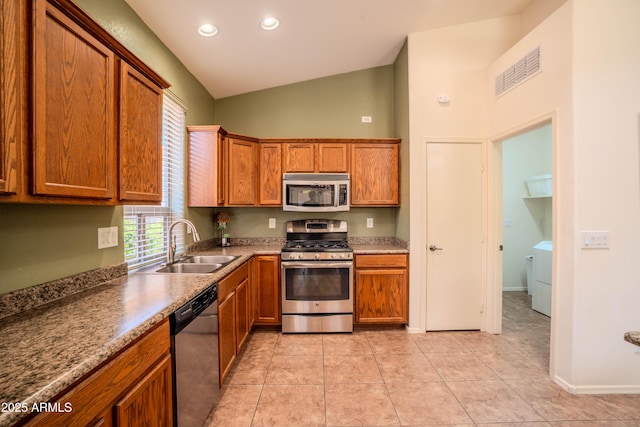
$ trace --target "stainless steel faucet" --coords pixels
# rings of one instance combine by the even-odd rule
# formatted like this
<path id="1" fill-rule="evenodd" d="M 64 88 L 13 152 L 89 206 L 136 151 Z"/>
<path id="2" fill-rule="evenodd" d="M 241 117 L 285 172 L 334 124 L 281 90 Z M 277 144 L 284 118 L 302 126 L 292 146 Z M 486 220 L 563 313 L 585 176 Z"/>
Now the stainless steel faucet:
<path id="1" fill-rule="evenodd" d="M 173 263 L 175 258 L 176 244 L 176 239 L 173 235 L 173 229 L 177 224 L 181 223 L 186 225 L 190 229 L 192 233 L 193 242 L 197 242 L 201 239 L 194 225 L 191 221 L 184 219 L 178 219 L 170 224 L 168 230 L 168 236 L 170 244 L 167 253 L 167 263 Z"/>

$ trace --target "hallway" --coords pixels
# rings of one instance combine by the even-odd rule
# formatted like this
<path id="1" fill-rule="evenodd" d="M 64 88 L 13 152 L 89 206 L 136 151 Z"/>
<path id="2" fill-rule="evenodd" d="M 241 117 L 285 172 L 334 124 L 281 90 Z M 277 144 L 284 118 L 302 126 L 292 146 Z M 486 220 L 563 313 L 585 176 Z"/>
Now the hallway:
<path id="1" fill-rule="evenodd" d="M 640 395 L 570 395 L 548 379 L 549 318 L 530 309 L 530 299 L 525 292 L 506 292 L 503 301 L 504 332 L 501 336 L 478 332 L 440 332 L 408 335 L 404 330 L 382 331 L 358 331 L 351 334 L 285 335 L 275 332 L 254 332 L 227 381 L 224 396 L 217 409 L 211 413 L 208 426 L 266 427 L 271 426 L 424 426 L 445 424 L 463 426 L 483 425 L 518 426 L 619 426 L 640 427 Z"/>

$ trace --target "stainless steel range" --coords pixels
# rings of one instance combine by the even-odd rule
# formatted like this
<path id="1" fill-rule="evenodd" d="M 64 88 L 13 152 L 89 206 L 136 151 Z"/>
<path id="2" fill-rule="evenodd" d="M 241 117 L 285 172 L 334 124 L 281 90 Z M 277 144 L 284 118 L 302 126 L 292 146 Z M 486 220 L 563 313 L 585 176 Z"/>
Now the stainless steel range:
<path id="1" fill-rule="evenodd" d="M 282 268 L 282 332 L 289 333 L 353 332 L 353 252 L 347 242 L 347 222 L 339 220 L 314 220 L 287 221 L 287 241 L 281 252 Z"/>

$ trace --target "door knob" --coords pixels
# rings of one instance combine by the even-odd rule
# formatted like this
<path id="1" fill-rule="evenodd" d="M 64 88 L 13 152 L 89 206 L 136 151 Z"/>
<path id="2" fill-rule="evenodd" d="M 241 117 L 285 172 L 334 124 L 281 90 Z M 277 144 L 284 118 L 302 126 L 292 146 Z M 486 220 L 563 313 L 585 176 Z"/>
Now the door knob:
<path id="1" fill-rule="evenodd" d="M 430 245 L 429 248 L 430 251 L 443 250 L 443 248 L 436 247 L 435 245 Z"/>

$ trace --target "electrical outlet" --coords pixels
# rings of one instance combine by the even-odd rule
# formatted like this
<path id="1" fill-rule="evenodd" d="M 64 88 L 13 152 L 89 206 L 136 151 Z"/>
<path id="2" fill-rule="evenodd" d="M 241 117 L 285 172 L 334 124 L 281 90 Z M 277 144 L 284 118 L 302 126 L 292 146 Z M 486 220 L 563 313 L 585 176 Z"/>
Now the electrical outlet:
<path id="1" fill-rule="evenodd" d="M 367 218 L 366 223 L 366 227 L 369 228 L 373 228 L 374 226 L 374 219 L 372 218 Z"/>
<path id="2" fill-rule="evenodd" d="M 363 116 L 361 117 L 362 123 L 372 123 L 372 117 L 370 116 Z"/>
<path id="3" fill-rule="evenodd" d="M 106 227 L 98 228 L 98 249 L 100 249 L 118 246 L 118 229 L 117 225 L 112 227 Z"/>
<path id="4" fill-rule="evenodd" d="M 274 218 L 269 218 L 268 226 L 271 230 L 272 229 L 276 228 L 276 219 Z"/>

